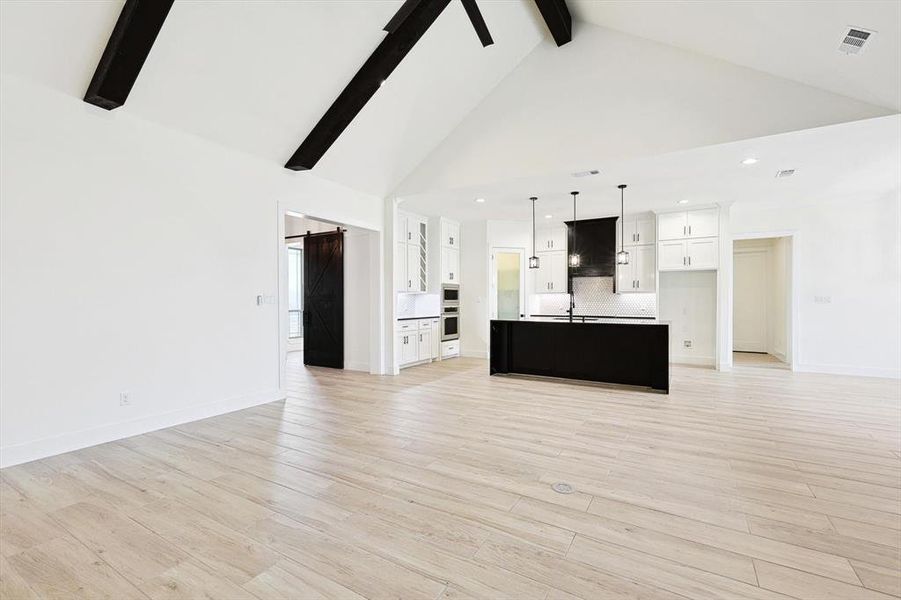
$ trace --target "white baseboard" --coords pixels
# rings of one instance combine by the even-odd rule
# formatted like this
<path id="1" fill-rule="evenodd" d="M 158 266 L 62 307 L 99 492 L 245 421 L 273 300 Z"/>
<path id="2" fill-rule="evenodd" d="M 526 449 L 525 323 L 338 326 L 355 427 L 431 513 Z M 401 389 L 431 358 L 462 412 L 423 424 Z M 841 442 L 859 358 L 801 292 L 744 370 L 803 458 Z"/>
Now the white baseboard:
<path id="1" fill-rule="evenodd" d="M 901 379 L 901 369 L 892 369 L 838 365 L 804 364 L 795 366 L 794 371 L 826 374 L 856 376 L 884 378 Z"/>
<path id="2" fill-rule="evenodd" d="M 285 399 L 286 394 L 278 389 L 262 392 L 190 407 L 164 413 L 67 433 L 9 446 L 0 447 L 0 468 L 11 466 L 141 434 L 276 401 Z"/>
<path id="3" fill-rule="evenodd" d="M 677 355 L 676 355 L 671 355 L 668 361 L 672 364 L 696 365 L 705 366 L 715 366 L 715 358 L 712 356 Z"/>
<path id="4" fill-rule="evenodd" d="M 476 358 L 480 358 L 484 359 L 488 358 L 488 350 L 465 350 L 465 349 L 461 351 L 461 356 L 465 357 Z"/>

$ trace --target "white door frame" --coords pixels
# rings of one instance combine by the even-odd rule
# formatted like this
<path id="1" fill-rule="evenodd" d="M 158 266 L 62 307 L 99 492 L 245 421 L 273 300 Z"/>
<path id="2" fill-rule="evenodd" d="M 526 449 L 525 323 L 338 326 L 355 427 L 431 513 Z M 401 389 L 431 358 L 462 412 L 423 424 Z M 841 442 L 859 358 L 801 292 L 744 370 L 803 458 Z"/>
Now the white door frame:
<path id="1" fill-rule="evenodd" d="M 304 201 L 299 200 L 278 200 L 276 212 L 278 236 L 276 240 L 278 293 L 277 297 L 278 311 L 278 324 L 277 347 L 279 388 L 281 393 L 286 393 L 286 368 L 288 337 L 288 270 L 287 247 L 285 240 L 285 218 L 288 213 L 304 214 L 309 219 L 340 225 L 333 220 L 308 213 Z M 382 233 L 356 225 L 357 230 L 368 232 L 370 255 L 370 366 L 370 374 L 383 374 L 385 369 L 385 343 L 383 291 L 382 283 L 383 279 Z"/>
<path id="2" fill-rule="evenodd" d="M 789 310 L 787 327 L 786 362 L 794 372 L 800 363 L 799 342 L 799 317 L 800 295 L 799 243 L 800 233 L 795 230 L 777 230 L 775 231 L 765 231 L 736 234 L 732 235 L 732 241 L 771 238 L 788 238 L 790 245 L 790 260 L 787 285 L 789 289 Z M 734 250 L 729 253 L 730 275 L 728 285 L 726 337 L 728 341 L 726 347 L 729 348 L 727 368 L 732 366 L 733 330 L 733 304 Z"/>
<path id="3" fill-rule="evenodd" d="M 525 249 L 512 247 L 493 247 L 490 249 L 489 262 L 490 284 L 489 296 L 489 319 L 497 319 L 497 274 L 495 256 L 495 252 L 515 253 L 519 255 L 520 263 L 520 303 L 521 315 L 525 316 L 528 314 L 525 303 L 526 299 L 525 286 L 526 282 L 525 271 Z"/>

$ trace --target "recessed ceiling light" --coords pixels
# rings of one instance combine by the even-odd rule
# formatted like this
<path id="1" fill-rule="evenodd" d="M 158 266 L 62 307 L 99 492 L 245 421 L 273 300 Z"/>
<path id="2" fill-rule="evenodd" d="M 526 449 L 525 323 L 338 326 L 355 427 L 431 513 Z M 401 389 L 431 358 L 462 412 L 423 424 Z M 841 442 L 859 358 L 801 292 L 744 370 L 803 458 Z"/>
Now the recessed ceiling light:
<path id="1" fill-rule="evenodd" d="M 689 201 L 686 199 L 682 199 L 677 201 L 677 204 L 683 205 L 688 203 Z"/>
<path id="2" fill-rule="evenodd" d="M 477 203 L 483 203 L 485 202 L 485 198 L 476 198 L 475 201 Z"/>
<path id="3" fill-rule="evenodd" d="M 741 161 L 741 164 L 746 165 L 751 165 L 755 164 L 760 160 L 754 157 L 748 157 Z"/>
<path id="4" fill-rule="evenodd" d="M 551 219 L 553 215 L 550 214 L 546 214 L 544 218 L 547 219 Z"/>

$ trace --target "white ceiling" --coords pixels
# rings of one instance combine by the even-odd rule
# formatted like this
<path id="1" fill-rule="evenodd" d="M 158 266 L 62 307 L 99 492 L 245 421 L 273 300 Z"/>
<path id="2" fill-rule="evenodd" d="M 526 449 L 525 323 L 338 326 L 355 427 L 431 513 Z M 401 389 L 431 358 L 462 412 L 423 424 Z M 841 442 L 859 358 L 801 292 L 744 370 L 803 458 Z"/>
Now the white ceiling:
<path id="1" fill-rule="evenodd" d="M 125 105 L 112 113 L 126 112 L 261 157 L 281 167 L 385 35 L 382 28 L 403 2 L 399 0 L 373 0 L 253 2 L 179 0 L 175 3 Z M 448 7 L 314 169 L 315 174 L 379 196 L 385 195 L 546 35 L 534 5 L 514 0 L 479 4 L 496 44 L 483 49 L 459 1 Z M 81 99 L 122 7 L 123 1 L 70 0 L 55 2 L 3 0 L 0 4 L 0 69 Z"/>
<path id="2" fill-rule="evenodd" d="M 718 58 L 884 107 L 901 110 L 901 3 L 897 0 L 828 0 L 820 1 L 798 0 L 665 0 L 632 2 L 601 0 L 567 0 L 574 17 L 584 22 L 607 27 Z M 836 50 L 849 26 L 877 31 L 860 55 L 845 55 Z"/>
<path id="3" fill-rule="evenodd" d="M 863 198 L 898 190 L 901 185 L 901 114 L 884 117 L 783 134 L 608 164 L 599 175 L 579 178 L 563 175 L 516 180 L 465 189 L 423 194 L 411 197 L 401 204 L 404 209 L 432 216 L 442 215 L 461 220 L 529 220 L 531 215 L 530 195 L 538 195 L 536 211 L 539 224 L 572 219 L 572 202 L 568 192 L 579 189 L 578 218 L 584 218 L 617 214 L 620 210 L 618 183 L 626 183 L 625 212 L 668 211 L 708 205 L 741 202 L 768 202 L 787 203 L 857 197 Z M 776 179 L 775 174 L 780 169 L 797 169 L 792 178 Z M 740 164 L 746 157 L 757 157 L 759 162 L 750 166 Z M 485 198 L 485 203 L 476 203 L 474 198 Z M 543 218 L 547 214 L 554 216 L 550 221 Z M 688 200 L 688 204 L 676 204 L 680 200 Z"/>
<path id="4" fill-rule="evenodd" d="M 315 168 L 314 174 L 377 196 L 386 196 L 408 180 L 410 191 L 449 189 L 497 182 L 496 189 L 518 190 L 512 181 L 599 166 L 607 174 L 617 165 L 645 156 L 897 112 L 899 105 L 899 1 L 850 2 L 649 2 L 568 0 L 577 21 L 574 42 L 557 49 L 530 0 L 481 0 L 479 4 L 496 44 L 482 49 L 459 1 L 451 4 Z M 292 0 L 280 2 L 237 2 L 226 0 L 177 0 L 125 106 L 108 115 L 124 112 L 261 157 L 279 169 L 385 34 L 381 29 L 402 0 Z M 0 72 L 34 81 L 80 101 L 123 5 L 123 0 L 1 0 L 0 5 Z M 877 29 L 879 33 L 862 56 L 846 57 L 834 50 L 846 25 Z"/>

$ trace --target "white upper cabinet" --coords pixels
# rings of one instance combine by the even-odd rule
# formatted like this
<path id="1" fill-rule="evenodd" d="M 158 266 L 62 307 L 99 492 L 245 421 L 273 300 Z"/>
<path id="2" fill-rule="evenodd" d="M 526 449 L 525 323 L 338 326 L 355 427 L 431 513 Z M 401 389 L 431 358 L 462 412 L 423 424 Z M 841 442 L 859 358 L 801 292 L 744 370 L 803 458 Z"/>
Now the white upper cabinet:
<path id="1" fill-rule="evenodd" d="M 455 248 L 443 247 L 441 250 L 441 257 L 442 283 L 460 284 L 459 272 L 460 258 L 460 251 Z"/>
<path id="2" fill-rule="evenodd" d="M 621 232 L 624 237 L 623 245 L 636 245 L 653 244 L 656 239 L 656 222 L 652 214 L 642 216 L 632 216 L 626 217 L 621 229 L 617 222 L 617 235 Z"/>
<path id="3" fill-rule="evenodd" d="M 555 226 L 540 229 L 536 231 L 535 248 L 536 252 L 561 251 L 565 251 L 567 247 L 567 230 L 565 226 Z"/>
<path id="4" fill-rule="evenodd" d="M 617 293 L 637 293 L 656 292 L 656 276 L 657 272 L 656 257 L 656 247 L 650 244 L 627 247 L 630 257 L 629 265 L 617 265 L 617 284 L 616 289 Z"/>
<path id="5" fill-rule="evenodd" d="M 718 236 L 718 208 L 659 214 L 657 217 L 658 235 L 658 240 L 667 240 L 712 237 Z"/>
<path id="6" fill-rule="evenodd" d="M 440 222 L 441 236 L 441 246 L 451 248 L 460 248 L 460 227 L 459 223 L 442 218 Z"/>
<path id="7" fill-rule="evenodd" d="M 536 271 L 533 279 L 534 291 L 537 294 L 560 293 L 567 293 L 567 280 L 568 276 L 567 265 L 567 256 L 566 251 L 543 252 L 538 252 L 539 263 L 539 267 Z"/>
<path id="8" fill-rule="evenodd" d="M 685 242 L 688 268 L 694 270 L 710 270 L 718 268 L 718 238 L 701 238 L 703 239 L 689 240 Z"/>
<path id="9" fill-rule="evenodd" d="M 696 238 L 713 237 L 718 236 L 718 208 L 690 211 L 686 212 L 687 237 L 692 238 Z"/>
<path id="10" fill-rule="evenodd" d="M 658 270 L 663 271 L 696 270 L 713 270 L 718 268 L 718 237 L 695 239 L 661 241 L 658 245 Z"/>
<path id="11" fill-rule="evenodd" d="M 657 215 L 658 239 L 663 240 L 683 239 L 687 233 L 686 217 L 684 212 L 666 213 Z"/>
<path id="12" fill-rule="evenodd" d="M 397 246 L 395 256 L 395 282 L 397 291 L 416 292 L 427 292 L 428 278 L 428 227 L 427 220 L 416 215 L 399 212 L 397 226 Z"/>

